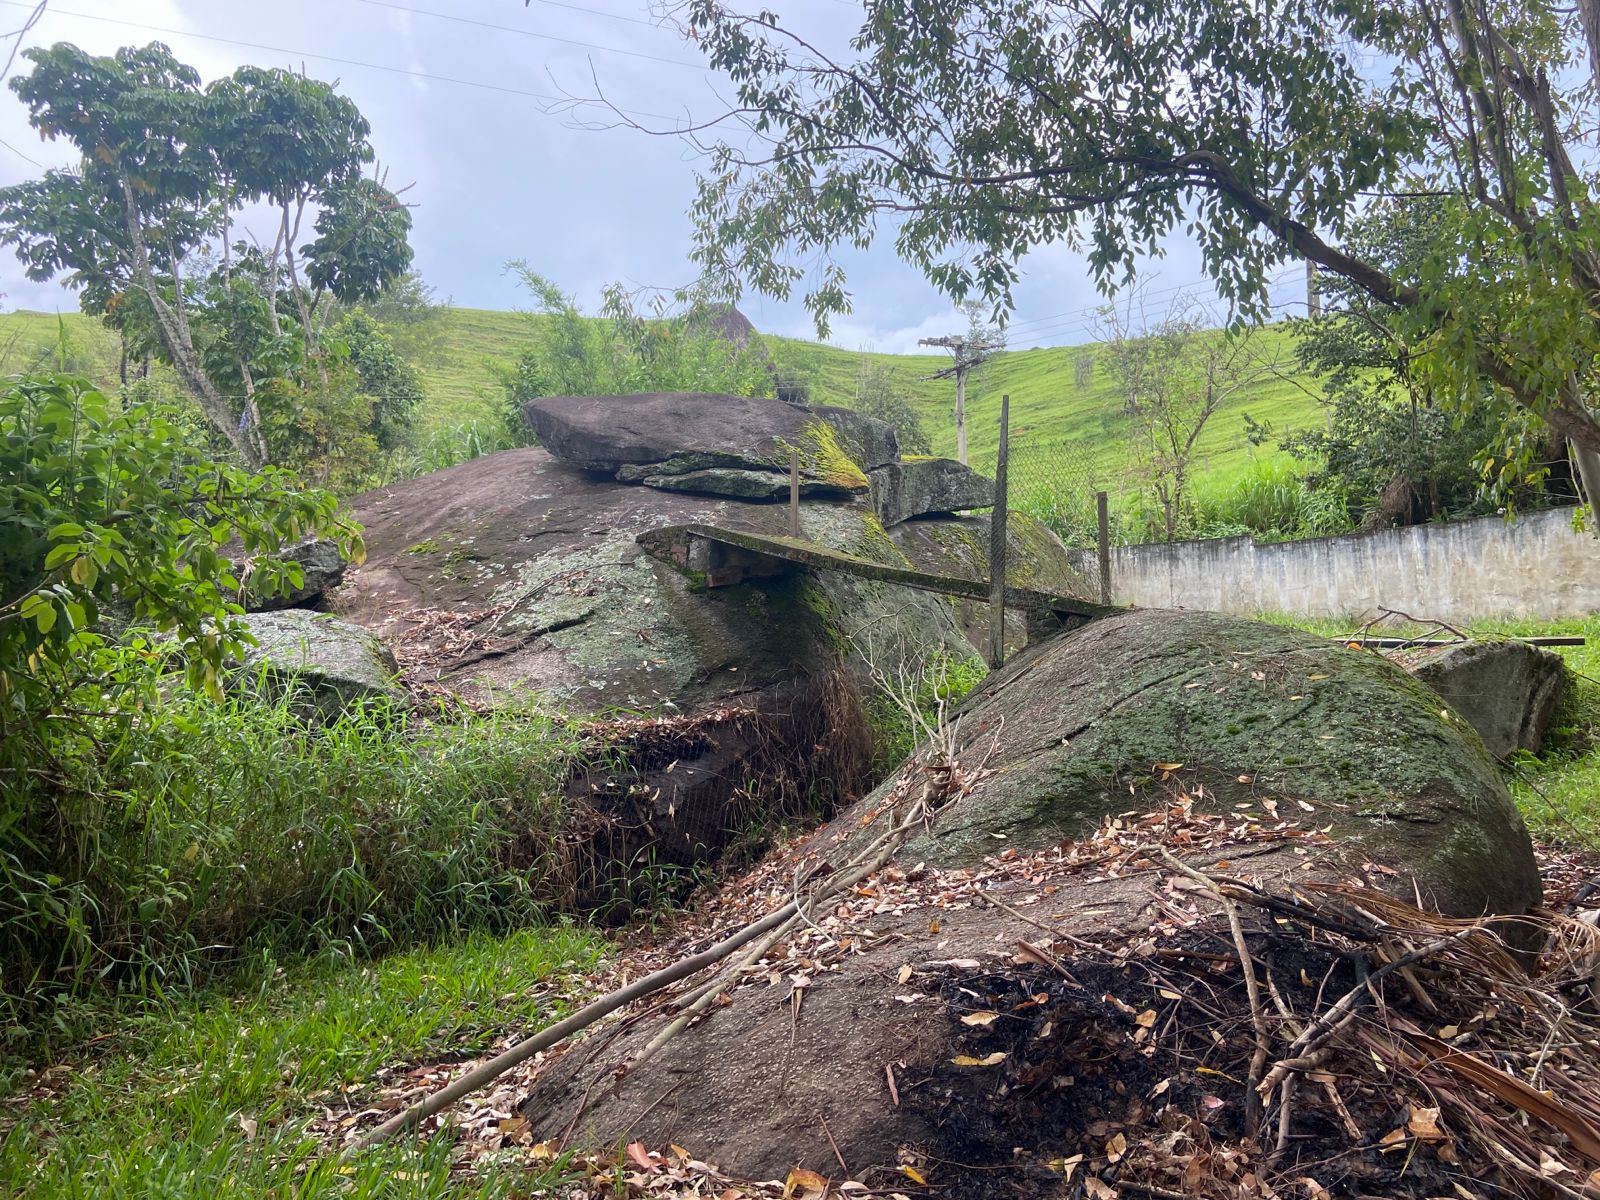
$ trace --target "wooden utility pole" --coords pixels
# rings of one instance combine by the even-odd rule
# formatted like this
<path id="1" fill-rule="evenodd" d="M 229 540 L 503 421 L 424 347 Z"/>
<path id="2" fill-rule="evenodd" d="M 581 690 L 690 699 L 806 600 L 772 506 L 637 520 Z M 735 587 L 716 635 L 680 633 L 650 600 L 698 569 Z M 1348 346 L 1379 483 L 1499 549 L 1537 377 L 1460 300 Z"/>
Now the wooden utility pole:
<path id="1" fill-rule="evenodd" d="M 990 540 L 990 649 L 989 660 L 991 669 L 998 669 L 1004 662 L 1006 550 L 1008 503 L 1008 490 L 1007 486 L 1009 395 L 1002 395 L 995 479 L 995 502 L 992 512 Z"/>
<path id="2" fill-rule="evenodd" d="M 951 351 L 955 360 L 952 366 L 925 378 L 936 380 L 954 378 L 956 382 L 955 420 L 957 439 L 957 459 L 962 465 L 967 465 L 967 444 L 965 420 L 965 385 L 968 372 L 985 361 L 992 352 L 1003 348 L 1003 343 L 969 340 L 965 335 L 950 335 L 937 338 L 919 339 L 919 345 L 943 348 Z"/>
<path id="3" fill-rule="evenodd" d="M 1321 304 L 1317 269 L 1316 264 L 1308 259 L 1306 265 L 1307 311 L 1310 318 L 1318 318 L 1321 314 Z"/>

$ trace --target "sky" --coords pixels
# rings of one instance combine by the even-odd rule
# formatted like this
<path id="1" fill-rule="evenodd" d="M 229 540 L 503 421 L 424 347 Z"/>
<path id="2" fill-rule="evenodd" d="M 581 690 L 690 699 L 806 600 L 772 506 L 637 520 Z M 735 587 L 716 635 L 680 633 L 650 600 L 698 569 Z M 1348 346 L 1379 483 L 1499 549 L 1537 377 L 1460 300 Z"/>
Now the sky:
<path id="1" fill-rule="evenodd" d="M 286 67 L 338 83 L 373 125 L 371 139 L 389 183 L 413 205 L 415 266 L 440 297 L 469 308 L 514 309 L 527 303 L 505 264 L 522 259 L 594 310 L 604 284 L 673 288 L 693 281 L 691 203 L 699 159 L 680 139 L 605 125 L 603 110 L 562 103 L 601 96 L 661 131 L 721 111 L 730 87 L 677 32 L 653 19 L 644 0 L 51 0 L 23 47 L 69 41 L 95 54 L 160 39 L 209 81 L 245 64 Z M 881 237 L 870 251 L 842 255 L 853 299 L 852 313 L 835 320 L 828 341 L 846 348 L 914 352 L 918 339 L 963 331 L 965 320 Z M 1092 341 L 1099 297 L 1081 256 L 1060 245 L 1038 248 L 1025 259 L 1008 332 L 1011 348 Z M 67 144 L 42 142 L 28 125 L 26 109 L 7 88 L 0 95 L 0 187 L 74 161 Z M 855 31 L 859 8 L 852 0 L 764 0 L 787 20 L 829 42 L 842 43 Z M 1212 298 L 1191 245 L 1176 239 L 1146 273 L 1153 306 L 1179 293 Z M 77 299 L 57 283 L 32 283 L 7 251 L 0 250 L 0 308 L 73 311 Z M 782 302 L 751 294 L 739 305 L 761 331 L 808 338 L 816 332 L 798 299 Z M 0 35 L 22 27 L 38 0 L 0 0 Z M 1274 292 L 1290 304 L 1301 286 L 1291 272 Z M 0 64 L 15 38 L 0 39 Z M 19 56 L 11 73 L 29 69 Z"/>

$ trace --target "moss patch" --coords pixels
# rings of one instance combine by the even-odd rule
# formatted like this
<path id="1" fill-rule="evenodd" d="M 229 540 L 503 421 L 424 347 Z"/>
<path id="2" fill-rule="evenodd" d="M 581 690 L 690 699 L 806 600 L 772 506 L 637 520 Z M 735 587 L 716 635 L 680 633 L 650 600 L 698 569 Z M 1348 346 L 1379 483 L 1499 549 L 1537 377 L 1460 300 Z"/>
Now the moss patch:
<path id="1" fill-rule="evenodd" d="M 842 446 L 833 427 L 825 421 L 813 420 L 808 422 L 793 444 L 779 441 L 783 461 L 779 466 L 787 466 L 787 457 L 792 452 L 798 456 L 801 472 L 843 491 L 862 492 L 869 490 L 870 483 L 861 466 Z"/>
<path id="2" fill-rule="evenodd" d="M 1248 821 L 1295 821 L 1304 829 L 1330 828 L 1329 853 L 1409 870 L 1458 910 L 1523 904 L 1538 891 L 1528 838 L 1492 761 L 1475 734 L 1428 689 L 1379 657 L 1304 634 L 1213 614 L 1143 610 L 1105 619 L 1029 651 L 977 693 L 963 711 L 962 730 L 976 743 L 998 738 L 997 773 L 937 828 L 922 851 L 929 857 L 959 862 L 992 851 L 995 832 L 1022 849 L 1083 835 L 1109 814 L 1160 808 L 1177 788 L 1194 797 L 1197 806 Z"/>

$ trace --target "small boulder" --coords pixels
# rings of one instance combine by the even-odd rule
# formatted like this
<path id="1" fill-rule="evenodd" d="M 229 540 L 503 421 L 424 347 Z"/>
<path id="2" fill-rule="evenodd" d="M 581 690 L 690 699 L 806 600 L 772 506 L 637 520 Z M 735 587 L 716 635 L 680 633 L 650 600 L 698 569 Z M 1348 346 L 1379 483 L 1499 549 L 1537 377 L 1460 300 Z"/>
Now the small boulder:
<path id="1" fill-rule="evenodd" d="M 625 482 L 720 467 L 787 473 L 791 451 L 799 453 L 801 473 L 843 491 L 864 492 L 869 488 L 865 473 L 898 458 L 898 438 L 892 426 L 847 409 L 796 405 L 775 400 L 706 393 L 650 393 L 607 397 L 563 396 L 537 398 L 526 405 L 526 418 L 542 444 L 554 457 L 585 470 L 614 474 Z M 651 464 L 649 471 L 621 469 Z"/>
<path id="2" fill-rule="evenodd" d="M 346 563 L 336 543 L 329 539 L 318 538 L 309 540 L 284 552 L 282 556 L 286 561 L 298 562 L 302 571 L 302 584 L 279 595 L 266 595 L 250 587 L 247 580 L 245 588 L 244 606 L 248 612 L 267 612 L 313 605 L 322 598 L 324 592 L 340 583 L 344 575 Z"/>
<path id="3" fill-rule="evenodd" d="M 265 677 L 273 689 L 299 687 L 308 690 L 317 709 L 330 718 L 356 703 L 376 699 L 404 701 L 405 695 L 396 682 L 400 668 L 386 644 L 374 633 L 331 615 L 290 608 L 279 612 L 248 614 L 243 618 L 257 644 L 246 652 L 242 666 L 246 673 L 265 668 Z"/>
<path id="4" fill-rule="evenodd" d="M 871 497 L 880 521 L 886 526 L 892 526 L 916 517 L 935 514 L 949 514 L 970 509 L 990 507 L 994 504 L 994 483 L 954 459 L 926 458 L 889 463 L 870 471 Z"/>
<path id="5" fill-rule="evenodd" d="M 1416 677 L 1437 692 L 1479 735 L 1488 751 L 1499 759 L 1520 749 L 1537 753 L 1543 748 L 1545 734 L 1564 696 L 1569 677 L 1560 655 L 1523 642 L 1510 639 L 1464 643 L 1426 652 L 1406 663 Z"/>

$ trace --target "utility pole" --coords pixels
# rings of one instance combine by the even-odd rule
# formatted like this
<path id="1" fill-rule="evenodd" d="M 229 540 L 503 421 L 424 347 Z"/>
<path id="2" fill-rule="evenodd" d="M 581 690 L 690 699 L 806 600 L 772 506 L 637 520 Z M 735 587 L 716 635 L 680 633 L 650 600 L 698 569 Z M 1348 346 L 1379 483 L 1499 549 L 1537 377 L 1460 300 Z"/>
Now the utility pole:
<path id="1" fill-rule="evenodd" d="M 1316 264 L 1308 259 L 1306 265 L 1307 310 L 1309 317 L 1314 319 L 1321 316 L 1321 301 L 1317 269 Z"/>
<path id="2" fill-rule="evenodd" d="M 968 372 L 985 361 L 991 352 L 1004 348 L 1004 342 L 987 342 L 972 340 L 964 335 L 949 335 L 944 337 L 920 339 L 919 345 L 949 349 L 955 358 L 953 365 L 925 378 L 934 380 L 954 378 L 956 382 L 955 418 L 957 441 L 957 457 L 960 464 L 967 465 L 967 445 L 965 415 L 965 385 Z"/>

